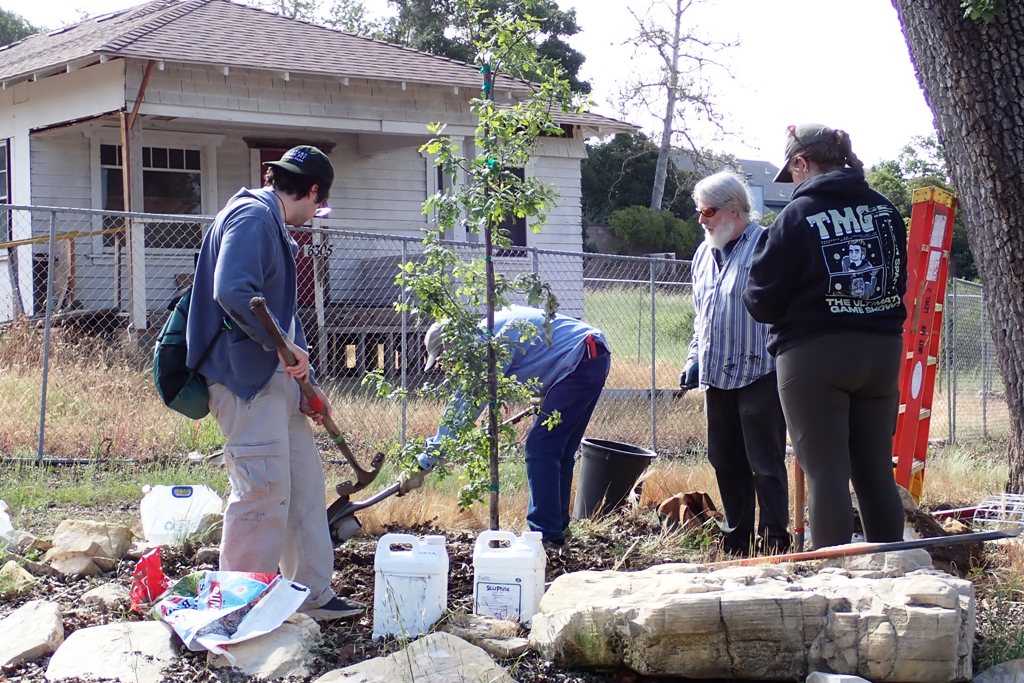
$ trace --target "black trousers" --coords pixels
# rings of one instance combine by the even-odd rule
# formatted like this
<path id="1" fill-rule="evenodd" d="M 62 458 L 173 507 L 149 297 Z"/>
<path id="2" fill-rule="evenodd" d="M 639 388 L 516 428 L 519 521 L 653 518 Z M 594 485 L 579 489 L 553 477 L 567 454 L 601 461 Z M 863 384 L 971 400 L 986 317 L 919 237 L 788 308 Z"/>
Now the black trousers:
<path id="1" fill-rule="evenodd" d="M 796 456 L 807 477 L 810 532 L 814 548 L 850 543 L 853 530 L 852 504 L 849 489 L 851 479 L 857 495 L 866 536 L 869 542 L 899 541 L 903 538 L 904 516 L 892 469 L 892 441 L 899 404 L 898 377 L 903 343 L 899 335 L 843 332 L 815 337 L 779 354 L 777 362 L 780 395 Z"/>
<path id="2" fill-rule="evenodd" d="M 789 545 L 788 524 L 789 520 L 787 472 L 785 462 L 785 446 L 786 428 L 778 392 L 776 374 L 772 373 L 741 389 L 726 390 L 709 387 L 705 393 L 708 428 L 708 456 L 715 470 L 725 518 L 722 527 L 726 549 L 742 553 L 751 551 L 755 542 L 755 498 L 760 510 L 757 532 L 767 548 L 784 551 Z"/>

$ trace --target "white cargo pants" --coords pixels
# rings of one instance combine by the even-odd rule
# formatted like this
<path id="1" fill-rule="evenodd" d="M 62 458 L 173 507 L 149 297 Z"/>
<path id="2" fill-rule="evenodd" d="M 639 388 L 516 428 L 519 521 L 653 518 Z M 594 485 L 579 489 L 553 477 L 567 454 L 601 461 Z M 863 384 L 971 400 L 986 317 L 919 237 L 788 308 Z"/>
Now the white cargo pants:
<path id="1" fill-rule="evenodd" d="M 335 596 L 330 586 L 333 569 L 333 547 L 330 539 L 326 512 L 324 471 L 314 440 L 310 420 L 299 411 L 299 385 L 279 370 L 265 387 L 248 403 L 220 384 L 210 384 L 210 408 L 226 438 L 224 457 L 231 488 L 225 515 L 220 558 L 220 570 L 272 573 L 280 572 L 284 578 L 303 584 L 311 590 L 300 610 L 319 607 Z"/>

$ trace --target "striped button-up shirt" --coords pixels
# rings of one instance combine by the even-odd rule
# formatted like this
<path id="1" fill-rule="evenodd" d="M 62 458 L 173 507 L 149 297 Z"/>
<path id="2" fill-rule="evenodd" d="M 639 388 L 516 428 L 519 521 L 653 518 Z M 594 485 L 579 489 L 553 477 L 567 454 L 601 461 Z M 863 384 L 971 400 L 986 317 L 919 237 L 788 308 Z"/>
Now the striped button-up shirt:
<path id="1" fill-rule="evenodd" d="M 724 257 L 720 266 L 710 245 L 705 242 L 697 248 L 692 264 L 693 296 L 695 310 L 694 333 L 688 352 L 688 361 L 699 360 L 699 381 L 702 388 L 709 386 L 721 389 L 737 389 L 748 385 L 775 370 L 775 360 L 766 349 L 768 325 L 756 322 L 747 312 L 741 297 L 748 281 L 750 265 L 756 243 L 765 228 L 752 221 Z"/>

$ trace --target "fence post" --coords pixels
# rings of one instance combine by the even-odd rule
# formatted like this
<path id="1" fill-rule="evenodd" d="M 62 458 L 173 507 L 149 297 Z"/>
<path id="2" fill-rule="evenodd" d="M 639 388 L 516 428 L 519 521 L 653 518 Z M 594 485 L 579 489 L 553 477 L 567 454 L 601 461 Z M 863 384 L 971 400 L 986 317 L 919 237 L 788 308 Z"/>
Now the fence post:
<path id="1" fill-rule="evenodd" d="M 531 247 L 532 255 L 532 272 L 535 276 L 539 274 L 539 253 L 537 247 Z"/>
<path id="2" fill-rule="evenodd" d="M 954 315 L 950 315 L 951 311 L 955 312 L 956 286 L 956 278 L 952 278 L 952 290 L 947 290 L 946 301 L 944 306 L 945 314 L 944 348 L 945 352 L 945 391 L 947 399 L 947 444 L 953 444 L 953 407 L 952 364 L 955 358 L 954 352 L 955 338 Z"/>
<path id="3" fill-rule="evenodd" d="M 651 448 L 656 451 L 657 447 L 657 397 L 656 374 L 656 285 L 655 263 L 654 259 L 649 259 L 651 321 L 650 332 L 651 336 L 650 343 L 650 399 L 651 421 Z"/>
<path id="4" fill-rule="evenodd" d="M 43 358 L 39 432 L 36 457 L 36 464 L 42 462 L 44 445 L 48 378 L 48 370 L 51 342 L 51 335 L 53 304 L 53 284 L 55 265 L 56 225 L 56 211 L 50 211 L 49 218 L 48 260 L 46 291 L 46 302 L 44 326 Z"/>
<path id="5" fill-rule="evenodd" d="M 952 376 L 950 384 L 950 390 L 954 395 L 951 411 L 950 442 L 952 444 L 956 442 L 956 404 L 955 395 L 958 389 L 958 380 L 956 364 L 956 350 L 954 341 L 954 359 L 951 365 Z M 958 293 L 958 279 L 954 279 L 953 284 L 953 318 L 958 319 L 959 298 Z"/>
<path id="6" fill-rule="evenodd" d="M 404 285 L 400 288 L 401 314 L 401 340 L 400 344 L 401 370 L 401 396 L 400 409 L 401 415 L 400 440 L 403 448 L 406 444 L 407 436 L 408 379 L 407 368 L 409 358 L 408 349 L 408 324 L 407 289 Z M 403 239 L 401 243 L 401 265 L 404 273 L 404 267 L 408 260 L 408 254 L 407 241 Z"/>
<path id="7" fill-rule="evenodd" d="M 987 409 L 989 386 L 989 351 L 988 340 L 990 336 L 987 331 L 988 330 L 986 308 L 984 300 L 982 297 L 981 306 L 981 323 L 980 327 L 982 347 L 981 370 L 982 422 L 983 420 L 983 438 L 988 439 L 987 418 Z"/>

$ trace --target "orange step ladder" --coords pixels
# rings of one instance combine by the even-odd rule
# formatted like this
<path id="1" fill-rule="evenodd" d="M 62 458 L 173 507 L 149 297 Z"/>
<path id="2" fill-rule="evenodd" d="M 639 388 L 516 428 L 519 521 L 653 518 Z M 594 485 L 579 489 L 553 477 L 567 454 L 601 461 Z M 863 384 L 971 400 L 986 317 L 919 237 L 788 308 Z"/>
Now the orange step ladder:
<path id="1" fill-rule="evenodd" d="M 925 187 L 913 191 L 907 254 L 908 280 L 904 300 L 908 313 L 903 336 L 903 362 L 899 376 L 900 406 L 893 442 L 894 475 L 897 483 L 908 490 L 916 501 L 920 499 L 923 488 L 924 470 L 940 341 L 956 199 L 951 193 L 936 187 Z"/>

